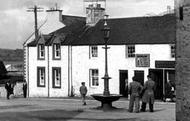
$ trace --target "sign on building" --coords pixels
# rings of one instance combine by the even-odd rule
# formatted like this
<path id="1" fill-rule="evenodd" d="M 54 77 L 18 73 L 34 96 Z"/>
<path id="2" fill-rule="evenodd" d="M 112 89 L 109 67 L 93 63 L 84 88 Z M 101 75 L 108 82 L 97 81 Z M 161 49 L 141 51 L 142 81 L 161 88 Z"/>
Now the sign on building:
<path id="1" fill-rule="evenodd" d="M 136 67 L 150 67 L 150 54 L 136 54 Z"/>

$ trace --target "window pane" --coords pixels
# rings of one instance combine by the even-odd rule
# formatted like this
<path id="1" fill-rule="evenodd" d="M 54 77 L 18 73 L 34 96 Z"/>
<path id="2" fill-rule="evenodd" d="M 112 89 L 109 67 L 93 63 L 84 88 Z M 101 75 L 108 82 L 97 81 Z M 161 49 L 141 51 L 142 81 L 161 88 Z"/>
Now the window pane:
<path id="1" fill-rule="evenodd" d="M 98 55 L 98 50 L 97 46 L 91 46 L 91 56 L 93 57 L 97 57 Z"/>
<path id="2" fill-rule="evenodd" d="M 37 82 L 38 86 L 43 86 L 44 88 L 45 84 L 45 68 L 43 67 L 38 67 L 37 70 L 38 74 L 37 72 L 38 77 L 38 81 L 37 79 L 38 82 Z"/>
<path id="3" fill-rule="evenodd" d="M 97 69 L 94 69 L 90 70 L 91 74 L 90 72 L 91 76 L 90 74 L 91 82 L 91 86 L 98 86 L 99 85 L 98 76 L 98 70 Z"/>
<path id="4" fill-rule="evenodd" d="M 59 68 L 54 68 L 53 71 L 53 78 L 54 76 L 53 81 L 53 87 L 61 87 L 61 69 Z"/>
<path id="5" fill-rule="evenodd" d="M 127 47 L 126 51 L 127 49 L 126 54 L 127 52 L 126 56 L 127 55 L 126 57 L 135 57 L 135 46 L 133 45 L 129 45 L 125 47 Z"/>

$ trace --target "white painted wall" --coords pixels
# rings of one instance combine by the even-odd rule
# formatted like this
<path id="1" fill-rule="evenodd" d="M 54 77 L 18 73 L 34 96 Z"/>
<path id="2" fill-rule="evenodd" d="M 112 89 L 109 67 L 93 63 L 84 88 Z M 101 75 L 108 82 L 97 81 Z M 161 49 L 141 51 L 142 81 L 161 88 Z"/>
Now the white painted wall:
<path id="1" fill-rule="evenodd" d="M 105 50 L 101 48 L 104 46 L 98 46 L 98 58 L 89 58 L 89 46 L 72 46 L 72 66 L 69 68 L 73 70 L 68 73 L 68 46 L 61 46 L 61 60 L 52 60 L 52 46 L 49 47 L 49 74 L 48 73 L 48 62 L 47 57 L 48 53 L 47 51 L 48 49 L 46 45 L 45 50 L 45 60 L 37 60 L 37 47 L 29 47 L 29 88 L 30 92 L 29 93 L 30 97 L 48 97 L 48 82 L 47 80 L 49 75 L 49 93 L 50 97 L 56 97 L 69 96 L 68 87 L 71 80 L 76 95 L 79 95 L 79 87 L 81 86 L 81 82 L 85 82 L 88 89 L 88 95 L 96 93 L 102 93 L 104 88 L 104 80 L 100 78 L 104 77 L 105 69 Z M 140 45 L 135 45 L 136 54 L 150 54 L 150 67 L 135 67 L 135 58 L 126 58 L 125 53 L 125 49 L 126 49 L 125 45 L 112 45 L 108 46 L 111 47 L 108 51 L 108 73 L 111 78 L 113 78 L 109 80 L 110 93 L 119 94 L 119 70 L 128 70 L 128 77 L 130 83 L 131 79 L 134 75 L 134 70 L 143 70 L 145 75 L 144 76 L 146 82 L 146 76 L 148 73 L 148 69 L 155 68 L 155 60 L 165 60 L 169 61 L 170 60 L 174 61 L 176 59 L 171 58 L 170 49 L 170 45 L 166 44 L 154 45 L 142 45 L 138 44 Z M 62 81 L 61 82 L 61 89 L 52 88 L 52 67 L 61 67 L 61 73 L 62 71 L 61 77 Z M 37 87 L 37 66 L 46 66 L 46 87 Z M 89 69 L 99 69 L 99 87 L 91 87 L 89 84 Z"/>
<path id="2" fill-rule="evenodd" d="M 119 94 L 119 70 L 128 70 L 128 76 L 129 82 L 131 82 L 134 75 L 134 70 L 143 70 L 145 75 L 144 74 L 145 79 L 143 80 L 146 80 L 146 76 L 148 73 L 148 69 L 151 68 L 155 68 L 155 60 L 174 60 L 174 58 L 171 58 L 170 52 L 170 45 L 166 44 L 156 45 L 144 45 L 140 44 L 142 45 L 136 45 L 135 44 L 136 54 L 150 54 L 150 67 L 136 67 L 135 62 L 135 58 L 126 58 L 125 55 L 125 45 L 113 45 L 109 46 L 111 47 L 108 51 L 108 73 L 111 78 L 109 82 L 110 92 L 110 93 L 114 93 Z M 75 89 L 75 93 L 79 95 L 79 88 L 81 84 L 82 81 L 86 82 L 86 86 L 88 87 L 88 93 L 89 95 L 95 93 L 102 93 L 104 86 L 103 88 L 104 83 L 103 79 L 100 78 L 103 77 L 105 72 L 104 67 L 105 69 L 105 50 L 101 48 L 104 46 L 98 46 L 98 58 L 93 58 L 89 59 L 89 46 L 74 46 L 72 47 L 73 53 L 72 70 L 73 76 L 72 74 L 73 80 L 73 85 Z M 98 69 L 99 71 L 99 86 L 97 87 L 90 87 L 89 84 L 89 69 Z"/>
<path id="3" fill-rule="evenodd" d="M 45 50 L 45 60 L 37 60 L 37 47 L 30 47 L 29 50 L 29 96 L 32 97 L 48 97 L 48 89 L 49 91 L 49 97 L 59 97 L 68 96 L 68 47 L 66 46 L 62 46 L 61 49 L 61 60 L 52 60 L 52 46 L 49 47 L 49 54 L 48 52 L 48 48 L 46 45 Z M 52 67 L 61 67 L 61 88 L 52 88 Z M 37 87 L 37 67 L 45 67 L 45 76 L 46 82 L 45 87 Z M 48 64 L 48 54 L 49 56 L 49 67 Z"/>
<path id="4" fill-rule="evenodd" d="M 29 91 L 29 97 L 47 97 L 48 95 L 48 89 L 47 85 L 48 85 L 47 77 L 48 73 L 47 68 L 47 47 L 45 47 L 45 60 L 38 60 L 37 57 L 37 47 L 29 47 L 29 73 L 28 71 L 29 75 L 28 77 L 29 81 L 28 83 Z M 45 83 L 45 87 L 37 87 L 37 69 L 38 65 L 40 67 L 45 67 L 45 79 L 46 79 Z"/>

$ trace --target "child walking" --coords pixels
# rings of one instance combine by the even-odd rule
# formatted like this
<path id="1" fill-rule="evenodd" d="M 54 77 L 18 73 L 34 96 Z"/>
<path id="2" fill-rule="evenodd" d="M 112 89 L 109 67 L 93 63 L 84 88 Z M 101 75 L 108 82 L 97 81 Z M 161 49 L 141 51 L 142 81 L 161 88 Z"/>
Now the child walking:
<path id="1" fill-rule="evenodd" d="M 80 87 L 80 92 L 82 99 L 83 105 L 86 105 L 86 101 L 87 87 L 85 86 L 85 82 L 80 83 L 83 85 Z"/>

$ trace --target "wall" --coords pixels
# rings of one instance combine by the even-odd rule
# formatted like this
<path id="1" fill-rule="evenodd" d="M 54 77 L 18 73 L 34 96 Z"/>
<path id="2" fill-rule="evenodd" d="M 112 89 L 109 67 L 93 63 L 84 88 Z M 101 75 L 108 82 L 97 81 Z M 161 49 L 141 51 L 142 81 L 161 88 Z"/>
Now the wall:
<path id="1" fill-rule="evenodd" d="M 23 88 L 23 83 L 21 82 L 17 83 L 16 84 L 14 87 L 14 97 L 23 97 L 23 91 L 22 86 Z M 4 85 L 0 85 L 0 97 L 5 98 L 6 98 L 7 93 Z"/>
<path id="2" fill-rule="evenodd" d="M 136 54 L 150 54 L 150 67 L 136 67 L 135 62 L 135 58 L 126 58 L 125 55 L 125 45 L 113 45 L 109 47 L 111 47 L 108 51 L 108 73 L 111 78 L 109 82 L 110 92 L 110 93 L 114 93 L 118 94 L 119 92 L 119 70 L 128 70 L 128 76 L 129 82 L 133 81 L 131 80 L 134 75 L 134 70 L 144 70 L 145 78 L 144 80 L 146 80 L 146 76 L 148 73 L 148 69 L 151 68 L 155 68 L 155 60 L 170 60 L 174 61 L 175 59 L 170 57 L 170 45 L 166 44 L 161 44 L 163 45 L 137 45 L 135 46 L 136 52 Z M 72 73 L 73 85 L 75 89 L 75 94 L 79 95 L 79 88 L 81 84 L 81 82 L 86 82 L 86 86 L 87 86 L 89 91 L 88 92 L 89 95 L 95 93 L 103 93 L 104 83 L 103 79 L 100 78 L 104 76 L 105 70 L 105 50 L 101 48 L 104 46 L 98 46 L 98 58 L 93 58 L 89 59 L 89 46 L 73 46 L 72 49 Z M 90 87 L 89 82 L 89 69 L 98 69 L 99 71 L 99 86 L 97 87 Z"/>
<path id="3" fill-rule="evenodd" d="M 68 47 L 66 46 L 62 46 L 61 49 L 61 60 L 52 60 L 52 46 L 49 46 L 49 51 L 48 53 L 48 48 L 46 45 L 45 50 L 45 60 L 37 60 L 37 47 L 30 47 L 29 50 L 29 89 L 29 96 L 32 97 L 59 97 L 68 96 Z M 52 88 L 52 67 L 61 67 L 61 88 Z M 45 67 L 45 77 L 46 81 L 45 83 L 45 87 L 37 87 L 37 67 Z"/>
<path id="4" fill-rule="evenodd" d="M 190 88 L 189 90 L 190 84 L 190 80 L 189 82 L 190 76 L 190 48 L 189 50 L 190 46 L 190 23 L 189 25 L 190 19 L 190 1 L 188 0 L 176 0 L 175 4 L 176 8 L 177 24 L 176 41 L 176 48 L 177 46 L 176 52 L 177 56 L 176 57 L 176 93 L 177 100 L 176 105 L 176 121 L 189 121 L 190 119 L 190 110 L 189 112 L 190 106 Z M 183 13 L 180 15 L 183 15 L 183 20 L 180 20 L 179 9 L 180 6 L 183 6 Z"/>
<path id="5" fill-rule="evenodd" d="M 45 24 L 40 28 L 40 32 L 43 34 L 48 34 L 57 30 L 64 27 L 65 25 L 61 22 L 62 18 L 62 12 L 58 10 L 59 11 L 53 10 L 55 11 L 51 11 L 47 12 L 47 20 Z"/>

